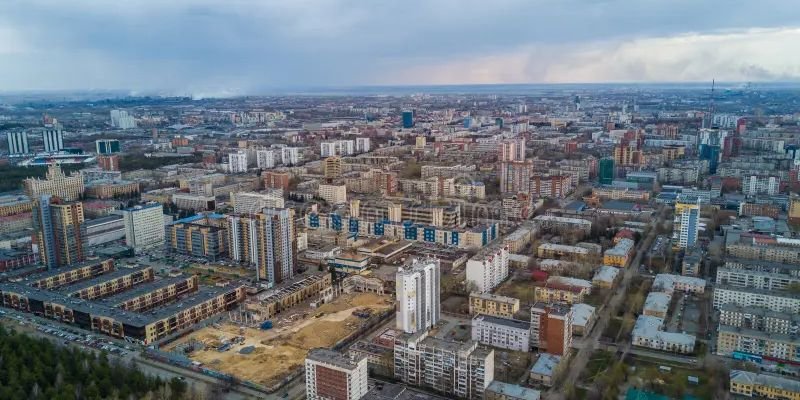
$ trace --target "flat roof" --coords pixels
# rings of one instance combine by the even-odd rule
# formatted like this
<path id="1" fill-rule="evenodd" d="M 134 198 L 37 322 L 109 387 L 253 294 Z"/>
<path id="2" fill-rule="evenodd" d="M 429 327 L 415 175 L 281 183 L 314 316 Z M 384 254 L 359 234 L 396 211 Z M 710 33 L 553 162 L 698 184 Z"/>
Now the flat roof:
<path id="1" fill-rule="evenodd" d="M 94 260 L 85 262 L 71 266 L 67 267 L 61 267 L 50 269 L 50 270 L 28 276 L 26 279 L 32 281 L 36 281 L 60 275 L 61 274 L 80 269 L 89 266 L 93 266 L 102 264 L 102 263 L 110 260 L 109 258 L 104 260 Z M 112 270 L 114 268 L 112 264 Z"/>
<path id="2" fill-rule="evenodd" d="M 69 294 L 78 292 L 82 290 L 102 283 L 107 282 L 139 272 L 150 269 L 152 271 L 152 266 L 139 266 L 131 268 L 123 268 L 114 270 L 90 279 L 77 282 L 60 287 L 55 290 L 65 294 Z"/>
<path id="3" fill-rule="evenodd" d="M 782 377 L 739 370 L 731 370 L 730 375 L 730 381 L 741 384 L 751 385 L 755 384 L 771 388 L 783 390 L 796 393 L 800 393 L 800 381 L 795 380 Z"/>
<path id="4" fill-rule="evenodd" d="M 333 365 L 337 367 L 349 370 L 357 368 L 357 363 L 353 361 L 339 352 L 324 348 L 314 348 L 309 351 L 306 357 L 308 359 L 322 363 Z"/>
<path id="5" fill-rule="evenodd" d="M 181 276 L 163 278 L 150 282 L 142 283 L 122 292 L 102 299 L 98 299 L 97 301 L 109 304 L 109 305 L 116 306 L 130 300 L 145 294 L 150 293 L 162 288 L 185 281 L 193 276 L 187 275 L 179 275 Z"/>
<path id="6" fill-rule="evenodd" d="M 526 321 L 499 317 L 489 315 L 479 314 L 473 318 L 473 322 L 477 321 L 481 321 L 492 324 L 505 326 L 507 327 L 524 330 L 530 330 L 530 322 Z"/>
<path id="7" fill-rule="evenodd" d="M 561 362 L 561 356 L 548 353 L 542 353 L 532 367 L 531 372 L 538 375 L 547 376 L 552 376 L 559 363 Z"/>
<path id="8" fill-rule="evenodd" d="M 539 400 L 541 395 L 540 391 L 518 385 L 493 380 L 486 390 L 496 393 L 500 395 L 507 396 L 515 399 L 532 400 Z"/>
<path id="9" fill-rule="evenodd" d="M 573 317 L 573 324 L 579 326 L 585 326 L 588 322 L 590 318 L 594 315 L 596 308 L 590 305 L 582 303 L 576 303 L 571 306 Z"/>
<path id="10" fill-rule="evenodd" d="M 520 301 L 519 299 L 511 297 L 488 293 L 471 292 L 469 297 L 474 297 L 489 300 L 511 303 L 519 303 Z"/>
<path id="11" fill-rule="evenodd" d="M 689 346 L 693 346 L 696 341 L 696 336 L 687 334 L 662 331 L 663 319 L 657 317 L 645 315 L 640 315 L 637 319 L 634 327 L 632 331 L 632 337 L 642 337 L 662 341 L 668 343 L 675 343 Z"/>
<path id="12" fill-rule="evenodd" d="M 662 312 L 666 313 L 668 311 L 670 303 L 672 296 L 666 293 L 656 292 L 650 292 L 646 298 L 644 306 L 644 310 L 650 310 L 658 312 Z"/>

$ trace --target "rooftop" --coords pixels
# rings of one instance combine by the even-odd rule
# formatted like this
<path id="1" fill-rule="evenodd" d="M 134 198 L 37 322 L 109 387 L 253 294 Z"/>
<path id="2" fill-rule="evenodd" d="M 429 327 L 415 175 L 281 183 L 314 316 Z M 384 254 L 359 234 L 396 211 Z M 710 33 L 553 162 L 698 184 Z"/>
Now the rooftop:
<path id="1" fill-rule="evenodd" d="M 492 324 L 497 325 L 501 325 L 512 328 L 526 330 L 530 330 L 530 322 L 520 320 L 512 319 L 480 314 L 477 314 L 473 319 L 473 325 L 477 322 L 483 322 Z"/>
<path id="2" fill-rule="evenodd" d="M 592 306 L 587 304 L 581 303 L 577 303 L 572 305 L 571 309 L 573 314 L 573 325 L 582 326 L 586 326 L 589 320 L 594 314 L 596 309 Z"/>
<path id="3" fill-rule="evenodd" d="M 664 322 L 662 318 L 644 315 L 640 315 L 637 319 L 632 332 L 632 337 L 641 337 L 648 338 L 655 341 L 661 341 L 667 343 L 675 343 L 689 346 L 693 346 L 696 340 L 695 336 L 682 333 L 665 332 L 661 330 Z"/>
<path id="4" fill-rule="evenodd" d="M 515 399 L 534 400 L 539 400 L 541 395 L 540 391 L 522 386 L 502 382 L 495 380 L 493 380 L 486 390 L 503 396 L 507 396 Z"/>
<path id="5" fill-rule="evenodd" d="M 538 375 L 547 376 L 552 376 L 554 372 L 561 360 L 561 356 L 556 355 L 548 353 L 542 353 L 532 367 L 531 372 Z"/>
<path id="6" fill-rule="evenodd" d="M 619 274 L 620 269 L 612 266 L 602 265 L 604 266 L 599 267 L 591 280 L 595 281 L 608 282 L 613 282 Z"/>
<path id="7" fill-rule="evenodd" d="M 634 246 L 634 241 L 630 239 L 623 238 L 612 248 L 605 251 L 605 255 L 618 256 L 622 257 L 626 256 L 630 253 Z"/>
<path id="8" fill-rule="evenodd" d="M 92 287 L 102 283 L 109 282 L 113 280 L 127 276 L 147 270 L 152 270 L 152 266 L 139 266 L 132 268 L 123 268 L 114 270 L 90 279 L 77 282 L 61 287 L 55 290 L 67 295 L 73 294 L 79 292 L 84 289 Z"/>
<path id="9" fill-rule="evenodd" d="M 647 310 L 666 313 L 668 311 L 670 303 L 672 296 L 666 293 L 656 292 L 650 292 L 646 298 L 644 306 L 644 310 Z"/>
<path id="10" fill-rule="evenodd" d="M 342 353 L 328 349 L 322 348 L 314 348 L 308 352 L 306 359 L 330 365 L 344 369 L 351 370 L 357 368 L 357 362 L 352 361 L 349 357 L 344 356 Z"/>
<path id="11" fill-rule="evenodd" d="M 735 383 L 750 385 L 754 384 L 771 388 L 783 390 L 796 393 L 800 393 L 800 381 L 781 377 L 739 370 L 731 370 L 730 375 L 730 382 Z"/>
<path id="12" fill-rule="evenodd" d="M 159 289 L 167 287 L 171 285 L 186 281 L 188 279 L 192 279 L 192 276 L 179 275 L 181 276 L 172 277 L 156 280 L 151 282 L 143 283 L 125 291 L 100 300 L 97 300 L 112 306 L 116 306 L 127 301 L 148 293 L 151 293 Z"/>

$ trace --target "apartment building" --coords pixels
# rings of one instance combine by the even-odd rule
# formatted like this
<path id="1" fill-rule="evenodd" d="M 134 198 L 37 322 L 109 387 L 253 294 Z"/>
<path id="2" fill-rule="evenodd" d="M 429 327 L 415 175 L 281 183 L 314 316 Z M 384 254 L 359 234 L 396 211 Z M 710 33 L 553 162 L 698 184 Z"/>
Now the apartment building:
<path id="1" fill-rule="evenodd" d="M 618 241 L 615 246 L 605 251 L 603 257 L 603 265 L 625 268 L 633 256 L 635 251 L 635 242 L 631 239 L 623 238 Z"/>
<path id="2" fill-rule="evenodd" d="M 532 199 L 534 198 L 528 193 L 518 193 L 513 195 L 503 198 L 502 203 L 502 216 L 510 220 L 527 220 L 533 212 L 535 208 Z"/>
<path id="3" fill-rule="evenodd" d="M 483 293 L 490 292 L 507 278 L 509 273 L 508 265 L 509 263 L 509 254 L 508 249 L 504 246 L 495 246 L 483 250 L 468 260 L 466 266 L 466 281 L 467 285 L 474 285 L 476 291 Z"/>
<path id="4" fill-rule="evenodd" d="M 694 277 L 670 274 L 657 274 L 650 290 L 663 292 L 671 294 L 675 291 L 679 291 L 689 293 L 700 294 L 704 293 L 706 285 L 706 280 Z"/>
<path id="5" fill-rule="evenodd" d="M 513 318 L 520 308 L 520 300 L 515 298 L 491 294 L 487 293 L 471 292 L 469 298 L 469 311 L 471 315 L 480 314 L 506 318 Z"/>
<path id="6" fill-rule="evenodd" d="M 177 299 L 195 292 L 199 291 L 199 277 L 196 275 L 184 276 L 179 276 L 160 279 L 149 283 L 143 283 L 138 285 L 133 288 L 103 299 L 103 303 L 128 311 L 135 312 L 144 313 L 171 303 Z"/>
<path id="7" fill-rule="evenodd" d="M 494 351 L 478 347 L 478 343 L 471 340 L 465 343 L 453 342 L 428 336 L 428 331 L 421 331 L 414 334 L 402 333 L 395 338 L 394 351 L 394 367 L 395 379 L 409 385 L 426 388 L 447 396 L 478 400 L 483 399 L 485 390 L 494 379 Z"/>
<path id="8" fill-rule="evenodd" d="M 236 192 L 238 193 L 231 193 L 231 202 L 234 208 L 234 212 L 247 214 L 252 213 L 258 213 L 264 208 L 268 207 L 273 208 L 284 208 L 284 198 L 274 193 Z"/>
<path id="9" fill-rule="evenodd" d="M 297 258 L 297 237 L 294 224 L 294 210 L 290 208 L 263 208 L 260 212 L 251 214 L 238 214 L 228 215 L 224 221 L 224 230 L 229 256 L 233 260 L 251 265 L 256 269 L 257 279 L 276 284 L 292 278 L 294 274 L 295 265 Z"/>
<path id="10" fill-rule="evenodd" d="M 768 333 L 779 333 L 787 335 L 796 335 L 800 330 L 800 315 L 788 312 L 777 312 L 764 307 L 749 306 L 745 307 L 734 303 L 729 303 L 720 305 L 719 310 L 720 314 L 719 319 L 719 324 L 762 331 Z"/>
<path id="11" fill-rule="evenodd" d="M 159 249 L 164 247 L 165 237 L 164 217 L 162 205 L 158 203 L 147 203 L 149 204 L 136 206 L 121 211 L 124 221 L 126 245 L 134 249 L 136 253 L 149 249 Z"/>
<path id="12" fill-rule="evenodd" d="M 631 189 L 627 188 L 607 187 L 597 187 L 592 189 L 592 196 L 602 199 L 613 200 L 622 200 L 638 202 L 649 201 L 651 191 Z"/>
<path id="13" fill-rule="evenodd" d="M 584 286 L 573 285 L 555 282 L 550 284 L 549 282 L 543 285 L 534 287 L 534 298 L 536 302 L 540 302 L 551 303 L 555 302 L 571 304 L 582 303 L 584 300 L 585 296 L 589 294 L 590 290 Z"/>
<path id="14" fill-rule="evenodd" d="M 530 192 L 532 196 L 546 198 L 561 199 L 566 197 L 571 192 L 573 179 L 571 175 L 564 174 L 556 175 L 550 175 L 532 174 L 530 181 Z"/>
<path id="15" fill-rule="evenodd" d="M 717 344 L 717 355 L 726 356 L 731 356 L 736 352 L 759 356 L 778 362 L 800 362 L 800 339 L 795 335 L 788 335 L 777 333 L 769 333 L 747 328 L 724 325 L 720 325 L 718 329 Z"/>
<path id="16" fill-rule="evenodd" d="M 440 276 L 441 272 L 438 260 L 429 259 L 425 260 L 416 260 L 408 267 L 398 269 L 396 276 L 397 313 L 396 322 L 396 328 L 407 333 L 413 333 L 427 330 L 433 327 L 440 318 Z"/>
<path id="17" fill-rule="evenodd" d="M 41 259 L 48 268 L 54 268 L 82 263 L 86 258 L 86 230 L 82 202 L 76 202 L 68 203 L 59 198 L 48 195 L 42 195 L 35 204 L 33 215 L 33 224 Z"/>
<path id="18" fill-rule="evenodd" d="M 551 243 L 542 243 L 537 249 L 537 256 L 540 258 L 561 258 L 582 259 L 586 259 L 595 255 L 599 255 L 599 251 L 589 247 L 574 246 Z"/>
<path id="19" fill-rule="evenodd" d="M 311 400 L 326 400 L 330 399 L 345 400 L 358 400 L 368 393 L 368 378 L 367 357 L 361 357 L 352 359 L 332 350 L 320 348 L 309 350 L 305 360 L 306 399 Z"/>
<path id="20" fill-rule="evenodd" d="M 530 336 L 530 346 L 538 349 L 543 352 L 560 356 L 567 355 L 571 350 L 573 331 L 573 313 L 570 305 L 561 303 L 545 302 L 538 301 L 531 307 Z"/>
<path id="21" fill-rule="evenodd" d="M 424 165 L 421 168 L 421 178 L 426 179 L 432 177 L 457 178 L 467 176 L 477 171 L 476 165 L 460 165 L 446 166 Z"/>
<path id="22" fill-rule="evenodd" d="M 347 194 L 346 185 L 342 184 L 320 184 L 318 190 L 318 194 L 320 198 L 333 205 L 339 204 L 343 204 L 347 202 Z"/>
<path id="23" fill-rule="evenodd" d="M 531 185 L 533 174 L 533 162 L 529 161 L 512 161 L 500 163 L 500 191 L 503 193 L 531 193 Z"/>
<path id="24" fill-rule="evenodd" d="M 185 210 L 189 210 L 197 212 L 202 211 L 212 211 L 216 209 L 216 200 L 214 196 L 194 195 L 186 193 L 174 193 L 172 196 L 172 203 L 176 205 L 179 209 Z"/>
<path id="25" fill-rule="evenodd" d="M 751 398 L 785 399 L 788 400 L 800 400 L 800 383 L 796 380 L 768 374 L 763 374 L 733 369 L 730 373 L 730 393 L 734 395 Z"/>
<path id="26" fill-rule="evenodd" d="M 683 354 L 688 354 L 694 352 L 696 337 L 692 335 L 664 331 L 664 319 L 659 317 L 647 315 L 639 315 L 632 331 L 632 344 L 635 346 L 644 347 L 658 350 L 667 351 Z"/>
<path id="27" fill-rule="evenodd" d="M 800 312 L 800 296 L 792 294 L 788 292 L 774 291 L 750 288 L 734 287 L 719 285 L 714 288 L 713 295 L 713 306 L 718 309 L 725 304 L 734 304 L 745 307 L 764 307 L 772 311 L 796 313 Z"/>
<path id="28" fill-rule="evenodd" d="M 793 283 L 800 283 L 800 277 L 784 274 L 761 271 L 718 267 L 716 277 L 716 284 L 734 287 L 762 289 L 765 290 L 783 290 Z"/>
<path id="29" fill-rule="evenodd" d="M 474 317 L 471 322 L 471 336 L 472 340 L 489 346 L 518 351 L 528 352 L 530 349 L 530 340 L 531 326 L 530 322 L 507 318 L 504 318 L 479 314 Z"/>
<path id="30" fill-rule="evenodd" d="M 154 272 L 151 266 L 143 266 L 145 267 L 127 268 L 121 269 L 109 272 L 88 280 L 78 282 L 59 288 L 59 292 L 71 297 L 79 298 L 85 300 L 92 300 L 113 295 L 121 292 L 143 283 L 153 281 L 154 277 Z"/>
<path id="31" fill-rule="evenodd" d="M 765 235 L 749 234 L 741 234 L 739 241 L 727 244 L 725 249 L 728 255 L 741 258 L 788 264 L 800 264 L 800 240 L 778 237 L 778 238 Z"/>
<path id="32" fill-rule="evenodd" d="M 541 231 L 548 231 L 562 234 L 572 232 L 579 232 L 587 236 L 591 231 L 592 222 L 588 220 L 584 219 L 561 217 L 549 215 L 537 215 L 533 220 L 533 225 Z"/>
<path id="33" fill-rule="evenodd" d="M 74 283 L 90 279 L 114 270 L 114 263 L 113 259 L 104 259 L 106 260 L 89 261 L 69 267 L 54 269 L 38 274 L 31 275 L 27 278 L 31 287 L 39 289 L 48 290 L 54 289 Z"/>
<path id="34" fill-rule="evenodd" d="M 650 292 L 647 297 L 643 306 L 643 315 L 651 316 L 665 319 L 667 315 L 672 297 L 670 294 L 659 292 Z"/>
<path id="35" fill-rule="evenodd" d="M 177 222 L 166 227 L 166 245 L 168 249 L 177 253 L 215 260 L 227 254 L 227 233 L 225 229 L 218 226 L 205 224 L 199 221 L 187 221 L 185 222 Z"/>

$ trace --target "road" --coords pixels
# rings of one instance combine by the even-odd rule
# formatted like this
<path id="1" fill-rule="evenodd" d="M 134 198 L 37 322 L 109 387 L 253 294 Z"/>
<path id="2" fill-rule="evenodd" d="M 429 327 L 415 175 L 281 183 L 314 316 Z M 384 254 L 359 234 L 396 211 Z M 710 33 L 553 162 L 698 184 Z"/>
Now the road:
<path id="1" fill-rule="evenodd" d="M 616 289 L 611 298 L 601 312 L 590 336 L 584 340 L 584 345 L 578 349 L 572 360 L 566 377 L 563 381 L 577 384 L 581 375 L 587 364 L 591 355 L 598 346 L 600 338 L 611 319 L 616 313 L 625 297 L 630 282 L 638 273 L 642 258 L 647 252 L 656 236 L 656 225 L 662 221 L 660 209 L 657 213 L 658 217 L 650 222 L 648 236 L 639 243 L 635 257 L 625 270 L 621 284 Z M 547 398 L 563 400 L 564 396 L 562 388 L 555 387 L 550 389 Z"/>

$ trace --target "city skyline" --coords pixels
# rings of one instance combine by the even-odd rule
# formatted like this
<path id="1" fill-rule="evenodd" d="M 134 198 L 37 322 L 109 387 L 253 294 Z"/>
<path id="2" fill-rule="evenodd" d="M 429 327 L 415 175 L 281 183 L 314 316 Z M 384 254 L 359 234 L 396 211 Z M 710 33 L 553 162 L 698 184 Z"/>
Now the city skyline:
<path id="1" fill-rule="evenodd" d="M 121 8 L 103 7 L 92 1 L 71 2 L 68 7 L 52 1 L 10 2 L 0 5 L 0 54 L 10 61 L 0 67 L 0 85 L 7 91 L 34 90 L 124 90 L 137 93 L 215 97 L 261 94 L 280 88 L 338 87 L 343 86 L 621 82 L 796 81 L 800 75 L 800 56 L 791 51 L 800 34 L 795 22 L 800 13 L 784 1 L 732 4 L 719 1 L 695 2 L 651 2 L 615 1 L 598 4 L 575 1 L 554 3 L 507 0 L 492 3 L 447 1 L 376 4 L 345 1 L 267 2 L 236 1 L 221 7 L 211 1 L 180 1 L 167 4 L 140 0 Z"/>

